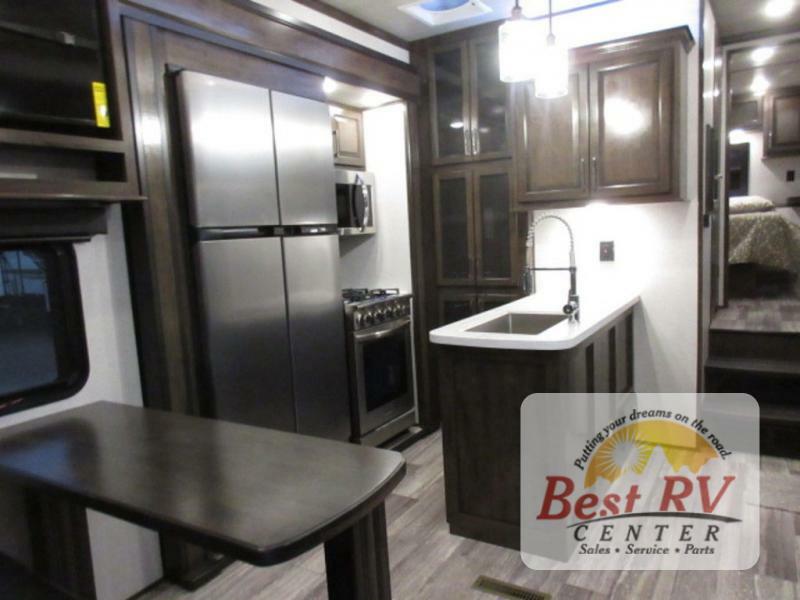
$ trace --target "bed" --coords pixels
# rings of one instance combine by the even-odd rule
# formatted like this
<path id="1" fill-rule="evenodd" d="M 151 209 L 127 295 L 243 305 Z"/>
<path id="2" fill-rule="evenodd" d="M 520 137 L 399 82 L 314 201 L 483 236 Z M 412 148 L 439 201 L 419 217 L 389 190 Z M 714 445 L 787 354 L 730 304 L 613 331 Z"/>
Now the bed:
<path id="1" fill-rule="evenodd" d="M 744 196 L 730 198 L 729 243 L 729 261 L 730 265 L 741 264 L 754 264 L 771 269 L 787 271 L 800 276 L 800 225 L 787 218 L 770 200 L 756 196 Z"/>

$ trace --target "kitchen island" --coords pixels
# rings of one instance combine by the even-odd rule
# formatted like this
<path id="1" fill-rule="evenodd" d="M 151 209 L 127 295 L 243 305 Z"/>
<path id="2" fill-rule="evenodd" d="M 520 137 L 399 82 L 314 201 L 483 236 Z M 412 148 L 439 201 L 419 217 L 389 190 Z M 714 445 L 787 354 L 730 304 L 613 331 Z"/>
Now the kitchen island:
<path id="1" fill-rule="evenodd" d="M 638 293 L 620 293 L 584 298 L 580 322 L 570 322 L 561 311 L 561 304 L 556 299 L 533 295 L 432 331 L 429 338 L 436 348 L 442 419 L 447 519 L 451 533 L 511 548 L 519 549 L 520 503 L 520 408 L 526 397 L 533 393 L 584 392 L 624 392 L 633 390 L 633 312 L 639 301 Z"/>

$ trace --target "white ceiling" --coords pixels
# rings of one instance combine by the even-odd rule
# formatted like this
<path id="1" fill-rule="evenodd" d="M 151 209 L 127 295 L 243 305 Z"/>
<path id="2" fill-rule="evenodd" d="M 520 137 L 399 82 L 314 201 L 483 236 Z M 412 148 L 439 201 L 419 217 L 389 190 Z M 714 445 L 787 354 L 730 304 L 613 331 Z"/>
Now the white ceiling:
<path id="1" fill-rule="evenodd" d="M 478 24 L 508 18 L 515 0 L 482 0 L 492 11 L 483 15 L 446 25 L 432 27 L 399 10 L 399 6 L 412 2 L 414 0 L 323 0 L 323 2 L 408 41 L 429 37 L 450 31 L 471 27 Z M 616 0 L 553 0 L 553 9 L 556 13 L 568 10 L 577 9 L 599 3 L 608 3 Z M 526 16 L 533 18 L 545 16 L 547 12 L 548 0 L 519 0 Z"/>
<path id="2" fill-rule="evenodd" d="M 754 65 L 752 58 L 753 49 L 740 50 L 730 55 L 729 70 L 729 84 L 732 94 L 750 94 L 750 85 L 757 76 L 765 78 L 773 88 L 792 86 L 800 84 L 800 43 L 788 43 L 775 48 L 775 52 L 771 59 L 760 65 Z"/>
<path id="3" fill-rule="evenodd" d="M 788 15 L 779 19 L 774 19 L 766 16 L 763 9 L 768 0 L 711 0 L 714 13 L 722 39 L 766 32 L 778 28 L 782 30 L 789 29 L 800 30 L 800 0 L 795 0 L 794 10 Z"/>

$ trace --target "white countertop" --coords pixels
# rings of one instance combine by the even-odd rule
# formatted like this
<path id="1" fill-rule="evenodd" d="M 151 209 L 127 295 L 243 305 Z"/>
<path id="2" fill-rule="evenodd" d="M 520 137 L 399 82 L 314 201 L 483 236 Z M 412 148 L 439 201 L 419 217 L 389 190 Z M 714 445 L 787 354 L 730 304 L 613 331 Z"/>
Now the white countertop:
<path id="1" fill-rule="evenodd" d="M 547 297 L 539 294 L 528 296 L 510 303 L 430 331 L 429 336 L 431 342 L 436 344 L 514 350 L 564 350 L 574 347 L 617 318 L 640 301 L 639 293 L 634 291 L 605 291 L 601 293 L 581 295 L 580 321 L 576 324 L 565 320 L 536 335 L 472 332 L 467 330 L 508 313 L 561 314 L 566 298 Z"/>

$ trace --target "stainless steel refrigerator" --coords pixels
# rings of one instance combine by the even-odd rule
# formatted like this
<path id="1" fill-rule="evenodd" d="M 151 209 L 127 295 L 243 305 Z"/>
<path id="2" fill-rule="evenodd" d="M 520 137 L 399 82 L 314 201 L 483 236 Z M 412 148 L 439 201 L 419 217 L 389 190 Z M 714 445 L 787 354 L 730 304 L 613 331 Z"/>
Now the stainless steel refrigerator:
<path id="1" fill-rule="evenodd" d="M 189 217 L 196 241 L 193 249 L 200 296 L 201 326 L 213 415 L 221 419 L 343 440 L 351 437 L 340 279 L 332 140 L 328 109 L 325 103 L 185 70 L 176 76 L 189 195 Z"/>

